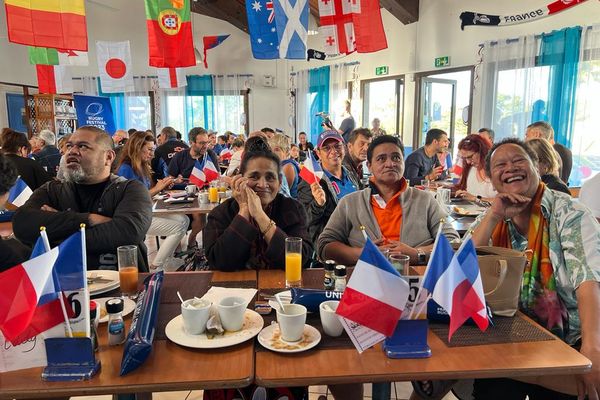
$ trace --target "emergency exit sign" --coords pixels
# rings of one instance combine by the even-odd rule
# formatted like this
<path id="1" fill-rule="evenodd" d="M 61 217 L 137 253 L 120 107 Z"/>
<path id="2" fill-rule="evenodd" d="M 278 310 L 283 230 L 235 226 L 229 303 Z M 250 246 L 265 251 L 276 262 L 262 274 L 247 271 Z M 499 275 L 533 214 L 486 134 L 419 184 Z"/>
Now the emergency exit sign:
<path id="1" fill-rule="evenodd" d="M 435 58 L 435 66 L 436 68 L 449 66 L 450 64 L 450 57 L 448 56 L 442 56 L 444 57 L 439 57 Z"/>
<path id="2" fill-rule="evenodd" d="M 375 71 L 377 76 L 384 75 L 388 75 L 389 71 L 389 67 L 387 66 L 378 66 L 380 67 L 376 67 Z"/>

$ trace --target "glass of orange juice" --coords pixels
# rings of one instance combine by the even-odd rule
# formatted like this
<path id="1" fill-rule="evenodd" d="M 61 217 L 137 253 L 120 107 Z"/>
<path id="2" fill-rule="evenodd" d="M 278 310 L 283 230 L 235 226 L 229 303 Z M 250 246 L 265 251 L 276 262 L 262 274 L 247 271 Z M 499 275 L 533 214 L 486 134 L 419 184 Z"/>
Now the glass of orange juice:
<path id="1" fill-rule="evenodd" d="M 286 287 L 302 287 L 302 238 L 296 237 L 289 237 L 285 239 L 285 271 Z"/>
<path id="2" fill-rule="evenodd" d="M 124 246 L 118 246 L 117 251 L 119 272 L 120 286 L 122 294 L 131 298 L 136 296 L 137 292 L 138 280 L 137 246 L 133 245 L 128 245 Z"/>
<path id="3" fill-rule="evenodd" d="M 208 195 L 210 203 L 217 203 L 219 202 L 219 198 L 218 185 L 216 182 L 211 182 L 208 191 Z"/>

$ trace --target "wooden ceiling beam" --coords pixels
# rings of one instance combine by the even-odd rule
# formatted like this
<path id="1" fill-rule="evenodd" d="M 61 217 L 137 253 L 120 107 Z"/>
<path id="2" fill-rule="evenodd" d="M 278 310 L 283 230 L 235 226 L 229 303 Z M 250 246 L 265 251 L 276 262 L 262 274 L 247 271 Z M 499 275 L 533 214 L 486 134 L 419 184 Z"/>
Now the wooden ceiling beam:
<path id="1" fill-rule="evenodd" d="M 245 5 L 244 1 L 232 0 L 193 0 L 191 3 L 191 11 L 200 14 L 227 21 L 244 32 L 248 33 L 248 28 Z"/>
<path id="2" fill-rule="evenodd" d="M 386 9 L 401 22 L 406 25 L 418 21 L 419 17 L 419 0 L 380 0 L 380 6 Z"/>

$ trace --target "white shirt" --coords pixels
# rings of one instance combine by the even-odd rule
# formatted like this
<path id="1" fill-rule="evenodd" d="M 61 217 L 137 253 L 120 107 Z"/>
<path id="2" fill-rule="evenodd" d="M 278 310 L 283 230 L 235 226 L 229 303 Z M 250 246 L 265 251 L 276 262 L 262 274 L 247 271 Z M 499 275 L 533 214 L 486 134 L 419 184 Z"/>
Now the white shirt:
<path id="1" fill-rule="evenodd" d="M 579 201 L 591 210 L 595 218 L 600 218 L 600 173 L 597 173 L 595 176 L 585 181 L 582 186 L 579 195 Z"/>
<path id="2" fill-rule="evenodd" d="M 467 178 L 466 187 L 467 192 L 473 195 L 477 196 L 481 196 L 485 198 L 492 198 L 496 197 L 497 193 L 494 189 L 491 182 L 487 177 L 485 180 L 481 181 L 478 173 L 477 172 L 477 168 L 471 167 L 469 174 Z"/>

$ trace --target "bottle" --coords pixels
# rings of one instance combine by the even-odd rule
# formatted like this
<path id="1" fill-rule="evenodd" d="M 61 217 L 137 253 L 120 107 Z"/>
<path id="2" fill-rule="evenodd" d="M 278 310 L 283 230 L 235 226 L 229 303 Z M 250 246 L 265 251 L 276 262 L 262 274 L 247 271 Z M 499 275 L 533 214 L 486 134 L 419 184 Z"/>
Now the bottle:
<path id="1" fill-rule="evenodd" d="M 106 301 L 106 309 L 109 315 L 108 328 L 108 345 L 118 345 L 123 343 L 126 339 L 125 324 L 122 315 L 124 304 L 123 298 L 114 298 Z"/>
<path id="2" fill-rule="evenodd" d="M 97 306 L 96 302 L 92 301 L 90 301 L 90 340 L 91 338 L 92 345 L 94 352 L 98 352 L 98 346 L 99 348 L 95 321 L 97 313 Z"/>
<path id="3" fill-rule="evenodd" d="M 334 269 L 335 271 L 335 261 L 333 260 L 326 260 L 324 266 L 324 280 L 323 282 L 325 291 L 326 290 L 334 290 L 335 286 Z"/>
<path id="4" fill-rule="evenodd" d="M 335 268 L 335 291 L 343 292 L 345 290 L 346 286 L 346 267 L 343 265 L 337 265 Z"/>

